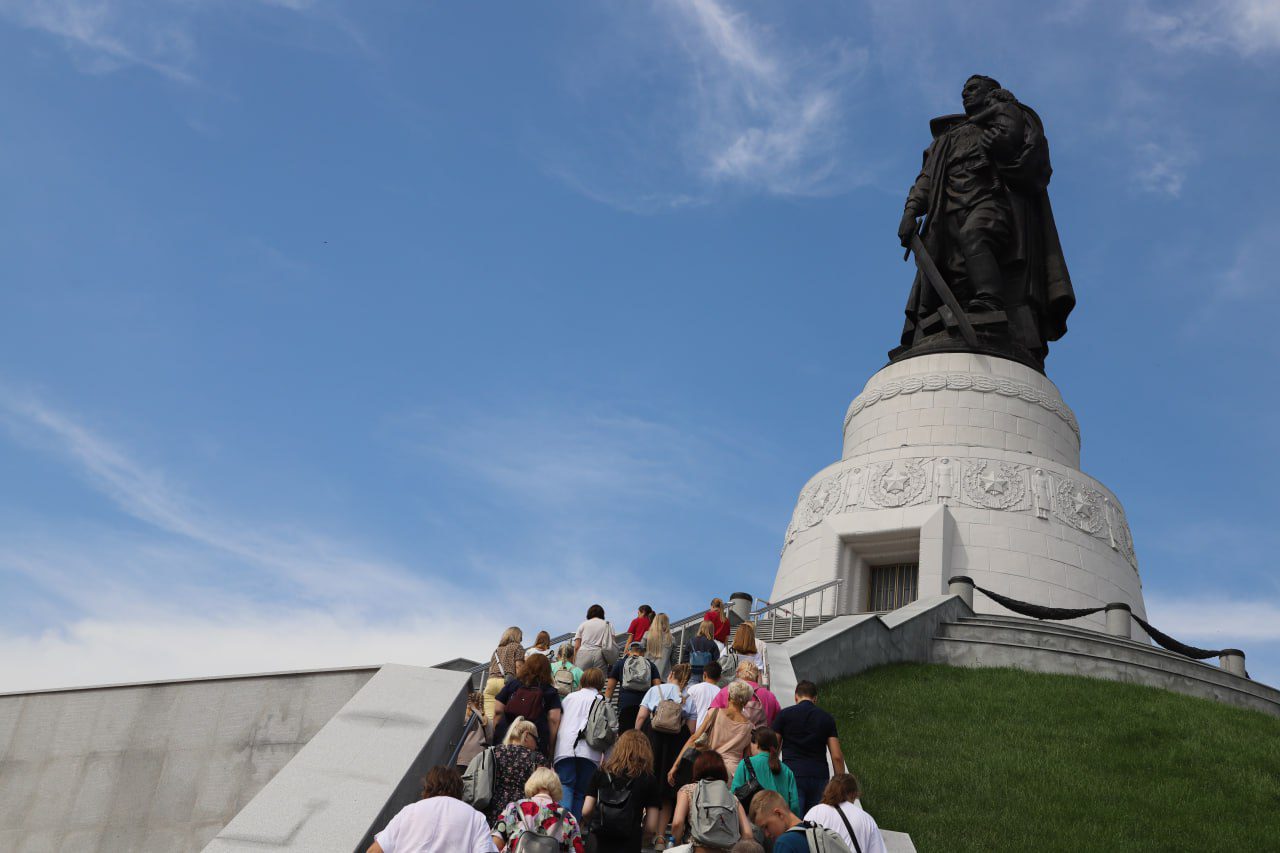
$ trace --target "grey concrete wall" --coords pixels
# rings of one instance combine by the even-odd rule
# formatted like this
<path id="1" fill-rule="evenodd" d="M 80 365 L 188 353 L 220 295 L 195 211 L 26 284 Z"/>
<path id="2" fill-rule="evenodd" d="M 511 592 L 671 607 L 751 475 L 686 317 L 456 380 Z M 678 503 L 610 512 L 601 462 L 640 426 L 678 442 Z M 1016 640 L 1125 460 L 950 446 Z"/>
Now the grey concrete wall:
<path id="1" fill-rule="evenodd" d="M 446 761 L 462 725 L 468 674 L 419 667 L 385 665 L 204 849 L 209 853 L 261 853 L 265 851 L 295 851 L 299 853 L 364 853 L 372 838 L 398 810 L 420 796 L 420 779 L 429 767 Z"/>
<path id="2" fill-rule="evenodd" d="M 932 642 L 942 624 L 973 613 L 958 596 L 944 595 L 920 599 L 905 607 L 884 615 L 859 614 L 840 617 L 783 644 L 793 677 L 821 683 L 856 674 L 872 667 L 895 662 L 928 660 Z"/>
<path id="3" fill-rule="evenodd" d="M 46 851 L 199 851 L 285 766 L 374 675 L 375 668 L 264 675 L 0 695 L 0 850 L 39 853 Z"/>

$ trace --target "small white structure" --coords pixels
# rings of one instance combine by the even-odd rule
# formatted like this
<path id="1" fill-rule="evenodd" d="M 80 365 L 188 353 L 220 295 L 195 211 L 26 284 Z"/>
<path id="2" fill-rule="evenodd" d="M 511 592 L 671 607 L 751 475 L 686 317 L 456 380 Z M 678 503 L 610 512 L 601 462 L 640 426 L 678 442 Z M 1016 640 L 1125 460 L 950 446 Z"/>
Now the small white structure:
<path id="1" fill-rule="evenodd" d="M 1080 471 L 1080 427 L 1055 385 L 1042 374 L 1019 363 L 990 356 L 962 353 L 923 355 L 892 364 L 877 372 L 853 401 L 844 420 L 844 458 L 814 475 L 802 489 L 789 525 L 772 594 L 775 601 L 825 581 L 842 578 L 840 610 L 849 613 L 892 610 L 918 598 L 946 593 L 952 575 L 968 575 L 980 586 L 1019 600 L 1054 607 L 1084 608 L 1122 602 L 1146 618 L 1134 546 L 1121 503 L 1104 485 Z M 980 594 L 974 601 L 977 612 L 1008 612 Z M 1107 617 L 1101 613 L 1077 622 L 1104 631 Z"/>

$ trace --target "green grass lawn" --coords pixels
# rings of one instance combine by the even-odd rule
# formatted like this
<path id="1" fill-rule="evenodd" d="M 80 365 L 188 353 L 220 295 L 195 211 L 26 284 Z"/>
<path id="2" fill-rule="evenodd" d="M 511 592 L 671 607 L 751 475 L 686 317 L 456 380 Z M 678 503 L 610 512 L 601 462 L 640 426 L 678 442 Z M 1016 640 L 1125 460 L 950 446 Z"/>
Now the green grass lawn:
<path id="1" fill-rule="evenodd" d="M 1004 669 L 965 669 L 933 665 L 907 664 L 883 667 L 822 687 L 821 704 L 835 715 L 850 768 L 863 781 L 865 806 L 883 828 L 909 832 L 920 851 L 992 850 L 1227 851 L 1280 850 L 1280 719 L 1155 689 L 1075 677 L 1036 674 Z"/>

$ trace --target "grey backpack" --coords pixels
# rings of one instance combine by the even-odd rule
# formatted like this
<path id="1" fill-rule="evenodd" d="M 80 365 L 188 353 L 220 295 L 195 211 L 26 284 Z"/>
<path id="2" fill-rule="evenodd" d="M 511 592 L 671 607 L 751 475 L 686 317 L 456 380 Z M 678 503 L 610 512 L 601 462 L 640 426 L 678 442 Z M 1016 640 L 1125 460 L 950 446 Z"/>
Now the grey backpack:
<path id="1" fill-rule="evenodd" d="M 482 750 L 472 759 L 463 775 L 463 800 L 479 811 L 485 811 L 491 804 L 493 795 L 496 768 L 493 747 Z"/>
<path id="2" fill-rule="evenodd" d="M 602 752 L 607 751 L 617 739 L 619 722 L 613 704 L 602 697 L 597 697 L 590 709 L 585 726 L 579 733 L 578 738 L 585 741 L 590 748 Z"/>
<path id="3" fill-rule="evenodd" d="M 556 670 L 552 679 L 553 685 L 562 698 L 569 695 L 574 689 L 574 675 L 568 664 L 561 664 L 559 669 Z"/>
<path id="4" fill-rule="evenodd" d="M 651 665 L 647 659 L 642 656 L 629 655 L 623 664 L 622 671 L 622 689 L 641 692 L 647 691 L 651 684 Z"/>
<path id="5" fill-rule="evenodd" d="M 510 849 L 518 849 L 520 853 L 561 853 L 562 845 L 545 827 L 529 822 L 531 818 L 522 814 L 524 830 L 518 837 L 517 843 Z"/>
<path id="6" fill-rule="evenodd" d="M 809 853 L 852 853 L 837 833 L 825 827 L 809 823 L 802 823 L 788 831 L 795 832 L 803 832 L 808 846 Z"/>
<path id="7" fill-rule="evenodd" d="M 725 653 L 719 658 L 719 663 L 722 669 L 721 686 L 724 686 L 736 678 L 736 673 L 739 662 L 738 655 L 730 649 L 726 649 Z"/>
<path id="8" fill-rule="evenodd" d="M 712 779 L 704 779 L 698 782 L 691 799 L 690 820 L 690 832 L 693 843 L 700 846 L 716 848 L 730 848 L 740 840 L 740 826 L 738 816 L 739 803 L 724 781 Z"/>

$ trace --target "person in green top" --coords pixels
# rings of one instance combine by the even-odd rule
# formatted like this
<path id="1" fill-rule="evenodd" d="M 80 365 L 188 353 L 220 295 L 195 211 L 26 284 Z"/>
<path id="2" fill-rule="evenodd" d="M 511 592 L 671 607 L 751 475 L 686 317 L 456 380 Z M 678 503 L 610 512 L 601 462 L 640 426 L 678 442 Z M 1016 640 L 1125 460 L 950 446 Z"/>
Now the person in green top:
<path id="1" fill-rule="evenodd" d="M 558 650 L 556 662 L 551 665 L 552 678 L 554 683 L 556 672 L 562 669 L 567 669 L 573 674 L 573 691 L 580 689 L 583 670 L 573 664 L 574 656 L 574 649 L 572 643 L 563 643 Z"/>
<path id="2" fill-rule="evenodd" d="M 789 808 L 794 812 L 801 810 L 799 795 L 794 773 L 780 761 L 781 742 L 776 732 L 761 726 L 753 731 L 751 747 L 752 755 L 738 764 L 730 788 L 735 791 L 749 783 L 748 762 L 763 788 L 776 792 L 785 799 Z"/>

